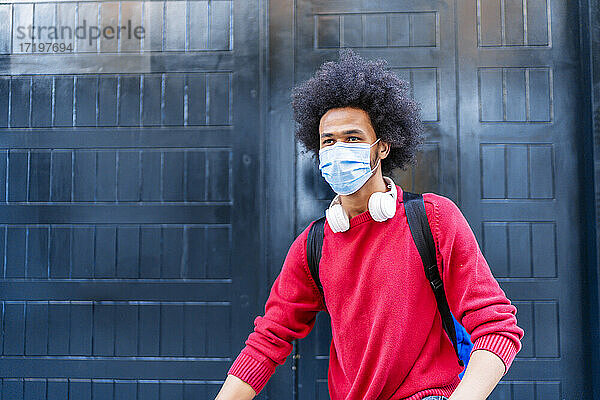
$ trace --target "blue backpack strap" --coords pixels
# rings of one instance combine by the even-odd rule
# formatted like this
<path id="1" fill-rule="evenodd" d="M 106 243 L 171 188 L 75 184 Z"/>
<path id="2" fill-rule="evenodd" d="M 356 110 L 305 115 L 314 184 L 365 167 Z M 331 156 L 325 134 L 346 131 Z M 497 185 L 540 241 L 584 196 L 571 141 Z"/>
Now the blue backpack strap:
<path id="1" fill-rule="evenodd" d="M 323 289 L 319 277 L 319 263 L 321 258 L 324 235 L 324 230 L 325 216 L 323 216 L 316 220 L 311 226 L 308 233 L 306 247 L 307 261 L 311 275 L 317 286 L 321 294 L 324 306 L 326 306 L 325 302 Z"/>
<path id="2" fill-rule="evenodd" d="M 427 217 L 423 198 L 422 194 L 412 193 L 407 191 L 403 191 L 403 202 L 408 223 L 412 235 L 423 262 L 425 274 L 429 281 L 434 293 L 439 311 L 441 315 L 443 326 L 449 337 L 454 347 L 460 366 L 464 367 L 464 363 L 460 357 L 458 347 L 456 331 L 453 318 L 445 294 L 443 283 L 441 279 L 437 265 L 434 240 Z"/>

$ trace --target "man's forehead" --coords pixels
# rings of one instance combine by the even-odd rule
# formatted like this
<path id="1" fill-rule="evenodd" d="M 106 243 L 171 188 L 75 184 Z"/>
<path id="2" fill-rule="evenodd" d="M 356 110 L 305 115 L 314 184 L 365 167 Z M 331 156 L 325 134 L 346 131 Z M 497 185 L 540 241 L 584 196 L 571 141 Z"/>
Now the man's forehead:
<path id="1" fill-rule="evenodd" d="M 368 114 L 359 109 L 333 109 L 324 114 L 320 121 L 320 132 L 341 131 L 361 127 L 366 128 L 369 124 Z"/>

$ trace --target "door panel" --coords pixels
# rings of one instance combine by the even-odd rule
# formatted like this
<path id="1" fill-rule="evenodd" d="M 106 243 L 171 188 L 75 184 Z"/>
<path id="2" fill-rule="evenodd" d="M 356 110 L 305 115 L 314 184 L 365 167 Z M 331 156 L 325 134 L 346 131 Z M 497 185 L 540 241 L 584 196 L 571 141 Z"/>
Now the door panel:
<path id="1" fill-rule="evenodd" d="M 456 199 L 458 188 L 456 102 L 456 85 L 453 7 L 452 2 L 420 1 L 405 1 L 400 4 L 387 2 L 363 2 L 299 1 L 297 11 L 296 42 L 297 50 L 295 82 L 307 80 L 323 62 L 338 58 L 338 50 L 343 47 L 352 47 L 365 58 L 384 58 L 388 60 L 388 67 L 410 83 L 413 96 L 422 105 L 422 117 L 427 129 L 425 147 L 418 157 L 421 168 L 409 168 L 405 171 L 395 170 L 391 177 L 407 191 L 435 191 Z M 300 354 L 299 369 L 300 399 L 329 399 L 327 378 L 331 335 L 329 315 L 320 312 L 313 332 L 298 345 Z M 323 212 L 335 194 L 321 177 L 315 160 L 298 152 L 297 208 L 299 231 Z"/>
<path id="2" fill-rule="evenodd" d="M 0 33 L 0 124 L 2 149 L 0 153 L 0 249 L 3 262 L 0 284 L 2 323 L 0 370 L 2 398 L 27 399 L 120 399 L 214 398 L 233 359 L 237 356 L 258 312 L 258 276 L 254 271 L 260 267 L 260 179 L 259 56 L 258 1 L 161 1 L 10 3 L 0 4 L 0 13 L 12 23 Z M 85 21 L 105 27 L 121 23 L 145 28 L 144 40 L 106 38 L 72 41 L 73 54 L 24 51 L 16 30 L 31 23 L 74 27 Z M 36 43 L 61 41 L 42 36 Z"/>

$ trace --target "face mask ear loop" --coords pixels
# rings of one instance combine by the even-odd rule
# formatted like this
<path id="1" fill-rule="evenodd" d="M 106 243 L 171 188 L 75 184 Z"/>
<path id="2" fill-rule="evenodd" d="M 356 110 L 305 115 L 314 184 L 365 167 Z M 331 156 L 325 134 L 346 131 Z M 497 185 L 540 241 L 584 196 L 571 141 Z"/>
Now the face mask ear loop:
<path id="1" fill-rule="evenodd" d="M 377 168 L 379 164 L 380 160 L 379 158 L 376 165 L 371 171 L 371 174 L 373 174 Z"/>
<path id="2" fill-rule="evenodd" d="M 371 173 L 372 175 L 377 168 L 379 164 L 380 160 L 379 155 L 378 157 L 377 155 L 378 159 L 376 166 L 371 170 Z M 370 147 L 374 146 L 380 139 L 379 137 Z"/>

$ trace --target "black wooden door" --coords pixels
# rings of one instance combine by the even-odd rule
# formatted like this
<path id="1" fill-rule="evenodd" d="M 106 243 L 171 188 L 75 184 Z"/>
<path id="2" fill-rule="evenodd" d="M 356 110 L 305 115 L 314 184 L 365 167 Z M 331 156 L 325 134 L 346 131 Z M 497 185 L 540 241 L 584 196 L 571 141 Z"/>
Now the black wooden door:
<path id="1" fill-rule="evenodd" d="M 584 385 L 590 381 L 590 371 L 584 368 L 589 351 L 584 348 L 583 280 L 584 273 L 583 250 L 580 196 L 583 191 L 578 166 L 582 164 L 580 137 L 586 134 L 580 112 L 581 105 L 578 22 L 578 7 L 573 2 L 537 0 L 524 2 L 501 1 L 479 2 L 471 6 L 458 1 L 459 73 L 459 144 L 461 152 L 459 167 L 461 207 L 472 226 L 493 271 L 507 295 L 518 308 L 518 322 L 526 332 L 518 359 L 490 398 L 574 399 L 584 397 Z"/>
<path id="2" fill-rule="evenodd" d="M 417 168 L 392 175 L 401 186 L 411 191 L 432 191 L 452 198 L 465 214 L 501 287 L 518 308 L 517 320 L 526 331 L 521 352 L 490 398 L 499 399 L 545 399 L 581 398 L 588 372 L 584 368 L 587 354 L 583 347 L 582 280 L 583 267 L 579 199 L 581 188 L 577 167 L 581 161 L 577 135 L 585 134 L 578 116 L 579 88 L 578 19 L 576 3 L 545 0 L 509 1 L 316 1 L 295 1 L 295 83 L 308 78 L 322 62 L 336 59 L 340 47 L 351 47 L 367 58 L 384 57 L 399 75 L 410 82 L 414 97 L 422 103 L 427 129 L 427 142 Z M 327 374 L 331 336 L 328 316 L 321 312 L 313 332 L 299 344 L 299 399 L 328 399 Z M 297 152 L 297 233 L 323 212 L 333 195 L 312 159 Z"/>
<path id="3" fill-rule="evenodd" d="M 258 279 L 261 265 L 260 152 L 259 5 L 257 1 L 134 1 L 102 1 L 6 2 L 0 5 L 0 217 L 0 300 L 2 328 L 0 334 L 1 399 L 213 399 L 259 312 Z M 47 28 L 39 38 L 19 37 L 19 26 L 75 27 L 110 27 L 105 37 L 68 39 L 51 37 Z M 144 27 L 143 40 L 125 34 L 114 40 L 115 26 Z M 32 52 L 31 41 L 36 45 L 51 42 L 49 50 Z M 72 54 L 61 53 L 70 43 Z"/>

